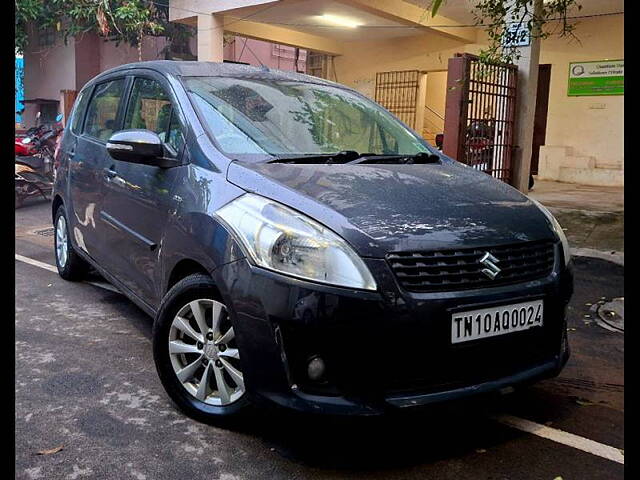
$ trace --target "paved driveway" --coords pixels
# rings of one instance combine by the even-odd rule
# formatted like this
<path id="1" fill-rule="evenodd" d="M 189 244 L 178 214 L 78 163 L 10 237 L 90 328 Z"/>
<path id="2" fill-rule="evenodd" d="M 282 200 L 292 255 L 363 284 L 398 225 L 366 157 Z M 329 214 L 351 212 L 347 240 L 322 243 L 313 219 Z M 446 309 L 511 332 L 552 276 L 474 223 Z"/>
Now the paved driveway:
<path id="1" fill-rule="evenodd" d="M 570 311 L 570 331 L 573 355 L 561 376 L 520 392 L 487 401 L 461 404 L 410 416 L 357 420 L 302 416 L 276 412 L 258 414 L 235 432 L 194 422 L 176 410 L 162 389 L 155 371 L 151 350 L 151 320 L 120 294 L 106 289 L 97 276 L 93 284 L 64 282 L 50 268 L 54 264 L 48 203 L 35 203 L 16 210 L 16 432 L 16 477 L 28 479 L 244 479 L 388 478 L 481 479 L 614 479 L 623 477 L 623 377 L 623 334 L 603 330 L 589 316 L 591 302 L 623 296 L 623 268 L 597 259 L 576 260 L 576 292 Z"/>

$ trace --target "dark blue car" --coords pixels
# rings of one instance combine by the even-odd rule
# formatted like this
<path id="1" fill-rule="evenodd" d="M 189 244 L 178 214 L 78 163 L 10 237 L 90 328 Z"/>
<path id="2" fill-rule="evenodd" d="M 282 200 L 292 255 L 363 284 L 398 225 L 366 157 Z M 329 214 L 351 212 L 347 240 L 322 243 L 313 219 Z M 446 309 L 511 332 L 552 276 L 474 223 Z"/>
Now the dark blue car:
<path id="1" fill-rule="evenodd" d="M 154 319 L 153 346 L 158 375 L 170 397 L 190 416 L 206 421 L 241 415 L 252 404 L 268 403 L 310 412 L 367 415 L 415 407 L 526 383 L 557 374 L 568 359 L 565 312 L 572 292 L 570 253 L 563 231 L 548 211 L 508 185 L 442 155 L 383 108 L 351 89 L 319 78 L 233 64 L 156 61 L 121 66 L 94 77 L 80 92 L 56 158 L 56 181 L 52 208 L 57 265 L 63 279 L 79 280 L 92 266 Z"/>

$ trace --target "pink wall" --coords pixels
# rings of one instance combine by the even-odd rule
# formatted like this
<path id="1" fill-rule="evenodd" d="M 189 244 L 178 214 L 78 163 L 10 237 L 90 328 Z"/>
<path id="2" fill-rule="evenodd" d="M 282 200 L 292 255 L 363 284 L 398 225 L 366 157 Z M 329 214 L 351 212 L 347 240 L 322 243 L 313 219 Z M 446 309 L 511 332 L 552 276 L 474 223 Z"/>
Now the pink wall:
<path id="1" fill-rule="evenodd" d="M 25 98 L 45 98 L 59 100 L 61 90 L 80 90 L 84 84 L 99 73 L 122 64 L 138 62 L 138 49 L 122 43 L 116 46 L 116 42 L 107 40 L 95 34 L 85 34 L 75 39 L 70 39 L 66 47 L 59 38 L 55 46 L 44 49 L 34 47 L 24 53 L 25 73 Z M 237 36 L 224 50 L 224 60 L 243 62 L 258 66 L 262 63 L 270 68 L 288 71 L 295 71 L 295 48 Z M 164 37 L 146 37 L 143 42 L 142 60 L 165 59 L 163 50 L 167 43 Z M 22 123 L 27 127 L 34 125 L 36 107 L 27 103 Z M 299 50 L 298 71 L 305 72 L 307 51 Z M 191 40 L 191 52 L 197 55 L 197 42 L 195 36 Z"/>
<path id="2" fill-rule="evenodd" d="M 139 58 L 138 48 L 122 43 L 116 46 L 116 42 L 110 41 L 100 41 L 100 64 L 101 72 L 124 64 L 138 62 Z M 142 44 L 142 61 L 162 59 L 166 58 L 162 50 L 168 45 L 165 37 L 144 37 Z"/>
<path id="3" fill-rule="evenodd" d="M 39 47 L 37 43 L 37 36 L 31 30 L 29 46 L 24 53 L 24 91 L 25 99 L 31 99 L 40 98 L 54 100 L 59 100 L 61 89 L 75 89 L 75 51 L 73 39 L 66 46 L 61 38 L 58 38 L 55 44 L 49 47 Z M 30 103 L 25 103 L 25 111 L 21 122 L 28 127 L 35 125 L 35 118 L 38 107 Z"/>
<path id="4" fill-rule="evenodd" d="M 224 56 L 225 60 L 229 60 L 248 63 L 258 67 L 261 63 L 270 68 L 288 71 L 296 71 L 295 64 L 295 48 L 282 45 L 278 45 L 263 41 L 236 36 L 234 41 L 226 46 L 224 52 Z M 306 72 L 306 50 L 300 49 L 298 63 L 298 71 Z"/>

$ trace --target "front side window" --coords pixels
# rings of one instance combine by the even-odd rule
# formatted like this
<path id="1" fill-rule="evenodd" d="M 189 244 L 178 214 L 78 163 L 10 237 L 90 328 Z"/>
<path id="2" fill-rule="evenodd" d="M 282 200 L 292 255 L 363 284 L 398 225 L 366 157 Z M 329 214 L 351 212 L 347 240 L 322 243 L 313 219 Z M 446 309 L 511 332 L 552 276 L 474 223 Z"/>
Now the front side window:
<path id="1" fill-rule="evenodd" d="M 175 109 L 172 113 L 171 119 L 168 130 L 166 142 L 173 148 L 176 153 L 179 153 L 184 145 L 185 141 L 182 132 L 182 128 L 178 119 Z"/>
<path id="2" fill-rule="evenodd" d="M 123 92 L 125 83 L 123 78 L 96 85 L 93 96 L 88 107 L 84 129 L 84 133 L 100 140 L 106 141 L 114 132 L 116 128 L 116 118 L 118 110 L 118 106 Z"/>
<path id="3" fill-rule="evenodd" d="M 269 157 L 326 154 L 347 150 L 354 150 L 361 154 L 401 155 L 412 155 L 429 150 L 425 143 L 377 104 L 351 92 L 337 87 L 284 80 L 277 80 L 212 77 L 191 77 L 185 79 L 186 86 L 209 131 L 225 153 L 234 157 L 249 159 L 260 156 L 264 159 Z"/>
<path id="4" fill-rule="evenodd" d="M 82 122 L 84 115 L 88 98 L 87 89 L 80 92 L 79 96 L 76 100 L 74 109 L 69 123 L 71 131 L 75 134 L 79 134 L 81 132 Z"/>
<path id="5" fill-rule="evenodd" d="M 123 129 L 142 129 L 149 130 L 159 135 L 162 141 L 168 144 L 178 153 L 182 147 L 184 142 L 180 125 L 177 114 L 173 110 L 172 103 L 165 89 L 155 80 L 143 78 L 135 78 L 132 90 Z"/>

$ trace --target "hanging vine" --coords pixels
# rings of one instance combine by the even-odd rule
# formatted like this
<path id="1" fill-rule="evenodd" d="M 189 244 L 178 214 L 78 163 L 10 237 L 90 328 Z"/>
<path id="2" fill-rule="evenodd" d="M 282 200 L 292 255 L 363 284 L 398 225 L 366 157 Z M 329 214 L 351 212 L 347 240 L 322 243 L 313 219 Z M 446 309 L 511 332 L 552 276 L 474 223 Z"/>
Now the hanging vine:
<path id="1" fill-rule="evenodd" d="M 480 50 L 480 59 L 482 63 L 512 63 L 520 57 L 520 50 L 516 44 L 507 40 L 509 34 L 525 32 L 531 38 L 547 38 L 553 35 L 561 37 L 570 37 L 575 38 L 574 30 L 576 25 L 571 16 L 582 8 L 578 0 L 478 0 L 472 4 L 471 11 L 475 20 L 475 26 L 483 28 L 488 38 L 488 46 Z M 436 16 L 443 5 L 443 0 L 433 0 L 425 10 L 430 10 L 432 16 Z"/>

